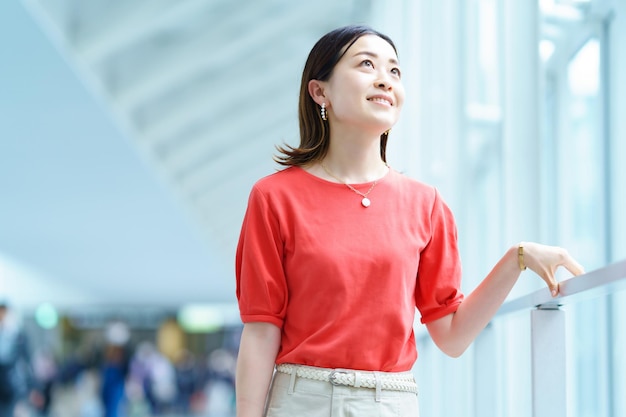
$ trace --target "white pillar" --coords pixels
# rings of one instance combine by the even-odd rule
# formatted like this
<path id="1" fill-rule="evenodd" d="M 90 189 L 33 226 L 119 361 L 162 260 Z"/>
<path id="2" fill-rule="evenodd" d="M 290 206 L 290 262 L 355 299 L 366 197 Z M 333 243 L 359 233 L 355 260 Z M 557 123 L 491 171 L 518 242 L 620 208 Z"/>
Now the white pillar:
<path id="1" fill-rule="evenodd" d="M 611 227 L 613 231 L 612 236 L 612 262 L 626 259 L 626 234 L 618 231 L 626 231 L 626 218 L 623 214 L 626 210 L 626 165 L 626 115 L 626 50 L 624 46 L 626 42 L 626 2 L 622 0 L 616 0 L 612 2 L 613 6 L 614 18 L 610 25 L 609 42 L 609 83 L 610 135 L 611 157 L 610 163 L 611 191 Z"/>
<path id="2" fill-rule="evenodd" d="M 541 151 L 539 122 L 540 118 L 538 33 L 539 29 L 539 13 L 537 1 L 504 0 L 503 5 L 503 55 L 504 59 L 503 82 L 503 161 L 507 162 L 503 169 L 504 179 L 505 237 L 507 242 L 513 243 L 519 240 L 540 240 L 540 198 L 541 194 L 540 167 Z"/>
<path id="3" fill-rule="evenodd" d="M 531 311 L 532 375 L 532 403 L 533 417 L 566 417 L 567 413 L 566 386 L 566 362 L 565 313 L 558 309 L 539 309 Z"/>
<path id="4" fill-rule="evenodd" d="M 622 0 L 615 0 L 611 2 L 613 7 L 613 19 L 610 25 L 609 42 L 609 110 L 611 159 L 609 161 L 610 177 L 612 182 L 610 195 L 611 203 L 611 212 L 610 227 L 612 231 L 611 253 L 612 261 L 618 261 L 626 259 L 626 234 L 622 232 L 626 229 L 626 198 L 626 168 L 626 121 L 624 115 L 626 111 L 626 49 L 624 45 L 626 41 L 626 3 Z M 626 293 L 622 292 L 612 296 L 613 306 L 612 314 L 614 318 L 611 331 L 612 337 L 609 341 L 613 346 L 611 361 L 613 376 L 611 391 L 611 408 L 614 416 L 626 416 L 626 398 L 623 394 L 626 390 L 626 375 L 620 371 L 626 369 L 626 359 L 623 353 L 626 348 L 626 336 L 623 331 L 622 317 L 626 317 Z"/>
<path id="5" fill-rule="evenodd" d="M 541 184 L 540 107 L 539 26 L 538 1 L 502 0 L 502 51 L 503 61 L 502 78 L 503 82 L 502 111 L 502 138 L 503 229 L 502 239 L 509 245 L 522 241 L 541 240 Z M 506 408 L 510 410 L 529 409 L 528 401 L 533 401 L 534 384 L 529 391 L 520 389 L 522 385 L 519 380 L 506 380 Z M 535 280 L 524 274 L 511 293 L 514 296 L 527 292 L 537 284 Z M 509 361 L 507 376 L 522 374 L 527 378 L 531 376 L 526 371 L 529 363 Z M 513 335 L 518 343 L 525 339 L 519 335 Z"/>

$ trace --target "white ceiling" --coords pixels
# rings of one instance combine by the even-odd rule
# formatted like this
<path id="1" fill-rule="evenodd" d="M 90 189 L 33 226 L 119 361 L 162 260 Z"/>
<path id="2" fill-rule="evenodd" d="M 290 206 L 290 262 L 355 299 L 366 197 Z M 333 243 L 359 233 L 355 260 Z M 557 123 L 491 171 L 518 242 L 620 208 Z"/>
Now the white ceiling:
<path id="1" fill-rule="evenodd" d="M 282 142 L 297 143 L 297 101 L 300 74 L 309 49 L 322 34 L 343 24 L 368 21 L 369 1 L 213 0 L 23 0 L 20 6 L 12 3 L 0 6 L 3 54 L 12 63 L 1 86 L 10 93 L 0 100 L 4 115 L 12 115 L 2 129 L 0 231 L 0 253 L 34 270 L 50 284 L 67 285 L 86 294 L 86 301 L 113 304 L 179 304 L 192 301 L 224 302 L 234 299 L 234 251 L 249 189 L 255 180 L 277 168 L 272 159 L 275 145 Z"/>

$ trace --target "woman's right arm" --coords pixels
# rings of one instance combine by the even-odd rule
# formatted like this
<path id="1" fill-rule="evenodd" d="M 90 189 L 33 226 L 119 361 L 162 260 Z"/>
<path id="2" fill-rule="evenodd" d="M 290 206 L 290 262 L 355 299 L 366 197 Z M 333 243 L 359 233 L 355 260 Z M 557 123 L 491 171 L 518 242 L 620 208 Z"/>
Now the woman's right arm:
<path id="1" fill-rule="evenodd" d="M 281 330 L 274 324 L 259 322 L 244 324 L 237 361 L 236 380 L 236 399 L 237 417 L 261 417 L 263 413 L 266 399 L 274 369 L 275 361 L 281 341 Z"/>

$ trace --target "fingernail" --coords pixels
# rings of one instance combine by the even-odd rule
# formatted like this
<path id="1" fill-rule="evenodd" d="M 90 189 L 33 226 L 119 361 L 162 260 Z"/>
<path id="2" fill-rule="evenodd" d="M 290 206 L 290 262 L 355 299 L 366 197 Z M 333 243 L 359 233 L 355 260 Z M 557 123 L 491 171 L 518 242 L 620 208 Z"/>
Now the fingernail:
<path id="1" fill-rule="evenodd" d="M 557 292 L 556 290 L 552 290 L 552 292 L 551 292 L 553 297 L 556 297 L 557 296 Z"/>

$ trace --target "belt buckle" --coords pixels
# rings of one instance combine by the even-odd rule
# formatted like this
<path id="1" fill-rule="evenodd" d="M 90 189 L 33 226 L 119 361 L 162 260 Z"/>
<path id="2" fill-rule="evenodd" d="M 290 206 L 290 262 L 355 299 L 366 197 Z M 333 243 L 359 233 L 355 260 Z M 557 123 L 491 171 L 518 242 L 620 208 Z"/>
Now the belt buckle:
<path id="1" fill-rule="evenodd" d="M 329 382 L 334 386 L 345 386 L 348 384 L 342 383 L 336 379 L 337 375 L 340 374 L 344 374 L 348 375 L 350 373 L 349 372 L 341 370 L 336 370 L 336 369 L 331 371 L 328 378 L 329 378 Z"/>

